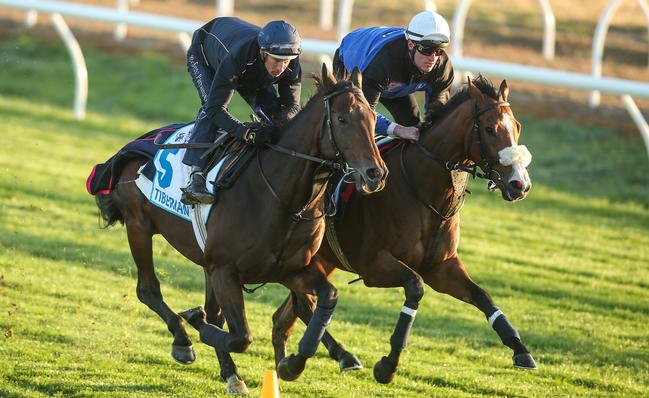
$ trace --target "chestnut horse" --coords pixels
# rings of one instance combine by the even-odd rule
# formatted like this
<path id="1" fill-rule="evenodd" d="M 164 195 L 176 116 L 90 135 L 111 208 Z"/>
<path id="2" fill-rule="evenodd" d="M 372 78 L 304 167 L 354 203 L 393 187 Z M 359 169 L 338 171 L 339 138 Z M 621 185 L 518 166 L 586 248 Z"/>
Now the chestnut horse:
<path id="1" fill-rule="evenodd" d="M 516 368 L 535 369 L 536 364 L 516 330 L 494 303 L 490 295 L 470 278 L 457 252 L 460 234 L 460 210 L 466 186 L 466 178 L 470 173 L 490 180 L 491 189 L 499 189 L 504 200 L 515 201 L 524 199 L 532 185 L 526 168 L 531 160 L 531 155 L 525 146 L 517 145 L 522 130 L 507 101 L 509 90 L 505 80 L 498 90 L 486 79 L 481 76 L 471 81 L 444 106 L 436 111 L 434 120 L 422 129 L 420 140 L 414 145 L 405 142 L 384 155 L 384 160 L 393 173 L 382 192 L 368 197 L 353 197 L 341 217 L 327 225 L 329 238 L 317 255 L 316 261 L 331 274 L 336 267 L 356 273 L 368 287 L 404 287 L 405 301 L 390 341 L 391 351 L 374 365 L 374 378 L 381 383 L 389 383 L 393 378 L 424 291 L 424 283 L 436 290 L 475 306 L 483 313 L 504 344 L 513 350 L 513 363 Z M 297 316 L 306 321 L 310 318 L 314 298 L 292 293 L 274 315 L 273 341 L 277 362 L 285 356 L 286 341 Z M 327 333 L 322 339 L 332 357 L 340 361 L 342 368 L 360 368 L 360 363 Z M 477 173 L 475 165 L 480 167 L 484 173 Z"/>
<path id="2" fill-rule="evenodd" d="M 97 195 L 97 204 L 108 225 L 120 221 L 125 224 L 130 248 L 138 270 L 137 297 L 162 318 L 173 336 L 172 355 L 177 361 L 187 364 L 195 361 L 195 355 L 181 317 L 164 302 L 154 269 L 152 251 L 152 235 L 160 234 L 185 257 L 204 268 L 207 284 L 206 295 L 207 321 L 198 314 L 185 315 L 193 326 L 199 329 L 201 341 L 216 348 L 220 358 L 231 352 L 244 352 L 253 340 L 246 320 L 242 288 L 244 284 L 277 282 L 296 292 L 317 296 L 318 306 L 300 344 L 298 354 L 283 362 L 279 374 L 287 379 L 296 379 L 304 368 L 307 359 L 314 354 L 337 301 L 337 291 L 314 261 L 324 234 L 324 189 L 330 169 L 327 165 L 347 170 L 355 179 L 357 189 L 365 193 L 376 192 L 383 188 L 387 171 L 373 139 L 375 116 L 361 91 L 361 74 L 356 70 L 349 79 L 336 80 L 323 65 L 321 78 L 316 78 L 318 91 L 299 114 L 282 129 L 277 145 L 271 145 L 271 150 L 258 151 L 257 156 L 230 189 L 219 192 L 207 225 L 208 234 L 204 254 L 195 240 L 191 224 L 149 203 L 136 186 L 128 183 L 137 178 L 139 169 L 146 159 L 135 159 L 126 165 L 120 177 L 123 182 L 108 195 Z M 235 366 L 222 363 L 229 384 L 239 380 Z M 228 331 L 223 329 L 223 316 L 228 323 Z"/>
<path id="3" fill-rule="evenodd" d="M 436 290 L 473 305 L 482 311 L 505 345 L 512 349 L 514 366 L 534 370 L 536 365 L 516 330 L 486 292 L 469 277 L 457 252 L 460 233 L 460 208 L 465 194 L 466 180 L 470 174 L 491 180 L 492 189 L 499 188 L 505 201 L 523 200 L 532 186 L 526 168 L 532 158 L 525 147 L 517 144 L 522 128 L 514 116 L 507 100 L 509 91 L 506 81 L 502 82 L 498 91 L 489 81 L 479 76 L 451 98 L 448 103 L 435 111 L 433 120 L 422 127 L 420 139 L 415 144 L 403 142 L 383 155 L 392 174 L 383 191 L 371 196 L 353 196 L 340 216 L 329 220 L 326 240 L 314 260 L 330 275 L 336 267 L 358 274 L 367 287 L 404 287 L 405 301 L 390 341 L 392 351 L 377 362 L 374 368 L 374 378 L 381 383 L 388 383 L 393 379 L 426 284 Z M 315 304 L 315 297 L 292 292 L 274 315 L 273 339 L 276 361 L 281 362 L 285 358 L 286 343 L 297 317 L 309 323 Z M 358 369 L 363 366 L 326 331 L 322 339 L 331 357 L 339 361 L 342 370 Z M 232 361 L 227 355 L 224 361 Z"/>

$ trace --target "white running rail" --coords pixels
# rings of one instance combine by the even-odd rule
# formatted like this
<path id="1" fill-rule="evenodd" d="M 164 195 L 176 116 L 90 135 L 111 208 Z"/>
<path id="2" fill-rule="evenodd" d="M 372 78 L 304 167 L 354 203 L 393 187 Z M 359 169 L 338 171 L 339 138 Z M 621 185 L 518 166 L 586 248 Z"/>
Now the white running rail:
<path id="1" fill-rule="evenodd" d="M 612 17 L 618 8 L 622 0 L 611 0 L 599 20 L 593 37 L 592 49 L 591 72 L 594 77 L 602 77 L 602 61 L 605 41 Z M 600 95 L 599 91 L 592 91 L 589 97 L 589 105 L 593 108 L 599 107 L 600 102 Z M 645 0 L 636 0 L 643 12 L 648 29 L 649 29 L 649 6 Z"/>
<path id="2" fill-rule="evenodd" d="M 47 0 L 0 0 L 0 7 L 8 7 L 28 11 L 35 11 L 52 14 L 55 25 L 70 54 L 75 74 L 75 101 L 74 110 L 76 119 L 82 119 L 85 115 L 87 95 L 87 73 L 83 56 L 76 40 L 67 27 L 62 16 L 66 16 L 96 21 L 135 26 L 176 33 L 184 48 L 188 47 L 190 42 L 189 34 L 202 25 L 202 22 L 158 15 L 135 12 L 122 13 L 113 8 L 109 8 Z M 649 83 L 645 82 L 603 77 L 551 69 L 466 57 L 457 54 L 452 56 L 452 62 L 457 70 L 477 72 L 504 77 L 514 80 L 529 82 L 543 85 L 589 91 L 596 90 L 610 94 L 621 96 L 625 106 L 639 129 L 645 142 L 649 155 L 649 129 L 646 122 L 631 96 L 649 98 Z M 304 38 L 303 43 L 303 53 L 325 56 L 333 54 L 338 46 L 337 42 Z M 460 45 L 455 37 L 453 46 Z"/>
<path id="3" fill-rule="evenodd" d="M 471 4 L 471 0 L 458 0 L 453 17 L 452 29 L 451 33 L 452 39 L 452 43 L 451 56 L 461 56 L 463 50 L 462 46 L 466 19 Z M 543 16 L 544 35 L 543 36 L 543 56 L 548 60 L 554 59 L 555 53 L 555 47 L 556 27 L 555 18 L 548 0 L 538 0 Z"/>

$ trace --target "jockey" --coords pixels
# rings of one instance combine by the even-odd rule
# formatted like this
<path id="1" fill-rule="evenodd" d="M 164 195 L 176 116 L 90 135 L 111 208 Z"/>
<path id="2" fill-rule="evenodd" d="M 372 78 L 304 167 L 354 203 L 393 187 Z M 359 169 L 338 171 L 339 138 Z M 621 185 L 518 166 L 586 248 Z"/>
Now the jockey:
<path id="1" fill-rule="evenodd" d="M 271 125 L 251 130 L 228 112 L 228 104 L 236 90 L 254 110 L 257 106 L 270 118 L 281 124 L 295 116 L 300 109 L 301 79 L 302 72 L 298 57 L 301 51 L 301 39 L 296 29 L 285 21 L 272 21 L 261 28 L 234 17 L 223 17 L 214 19 L 194 32 L 192 42 L 187 54 L 188 70 L 197 89 L 202 104 L 189 142 L 214 142 L 218 128 L 238 138 L 260 147 L 272 141 L 274 129 Z M 206 188 L 204 169 L 210 159 L 200 157 L 205 149 L 189 148 L 182 162 L 192 167 L 190 183 L 183 191 L 181 201 L 186 204 L 212 203 L 215 197 Z"/>
<path id="2" fill-rule="evenodd" d="M 394 118 L 394 122 L 377 112 L 376 134 L 393 134 L 404 139 L 417 140 L 419 136 L 420 110 L 413 92 L 425 91 L 425 116 L 429 116 L 434 106 L 446 103 L 450 95 L 450 88 L 454 75 L 452 64 L 444 49 L 450 44 L 450 30 L 447 22 L 442 16 L 433 12 L 425 11 L 419 13 L 412 18 L 406 29 L 395 27 L 377 27 L 361 28 L 351 32 L 344 37 L 334 56 L 333 64 L 335 73 L 340 74 L 343 68 L 349 73 L 357 66 L 363 73 L 363 83 L 362 90 L 373 110 L 379 101 L 387 108 Z"/>

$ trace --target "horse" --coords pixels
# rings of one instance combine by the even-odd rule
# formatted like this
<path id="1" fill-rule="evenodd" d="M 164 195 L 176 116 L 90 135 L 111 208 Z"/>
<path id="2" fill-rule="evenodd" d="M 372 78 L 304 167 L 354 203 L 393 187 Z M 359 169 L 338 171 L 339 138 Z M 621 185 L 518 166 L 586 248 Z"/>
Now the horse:
<path id="1" fill-rule="evenodd" d="M 471 175 L 488 179 L 492 189 L 499 189 L 504 200 L 513 202 L 524 199 L 532 186 L 526 169 L 532 156 L 524 145 L 518 145 L 522 125 L 514 117 L 508 101 L 509 89 L 504 79 L 497 90 L 485 77 L 479 76 L 468 83 L 444 105 L 433 112 L 433 118 L 422 126 L 420 140 L 414 143 L 403 141 L 382 156 L 392 173 L 383 191 L 371 196 L 353 195 L 340 216 L 327 220 L 327 238 L 317 254 L 315 261 L 329 276 L 337 268 L 358 274 L 367 287 L 404 287 L 405 301 L 390 340 L 391 351 L 377 361 L 373 369 L 374 378 L 380 383 L 389 383 L 394 377 L 424 291 L 424 284 L 474 306 L 484 313 L 488 321 L 505 345 L 512 349 L 514 367 L 535 370 L 536 363 L 514 328 L 486 291 L 470 278 L 457 252 L 460 233 L 460 210 L 465 193 L 467 176 Z M 292 292 L 273 316 L 273 343 L 276 362 L 282 362 L 286 356 L 286 343 L 297 317 L 308 323 L 312 316 L 315 300 L 313 296 Z M 339 362 L 341 370 L 359 369 L 363 365 L 326 331 L 322 340 L 331 357 Z"/>
<path id="2" fill-rule="evenodd" d="M 353 178 L 357 190 L 365 194 L 377 192 L 383 188 L 387 172 L 373 138 L 376 117 L 362 93 L 362 75 L 357 69 L 350 78 L 337 80 L 323 64 L 321 77 L 315 76 L 317 90 L 299 114 L 281 129 L 277 143 L 257 152 L 254 168 L 252 162 L 239 176 L 235 184 L 226 190 L 220 191 L 207 223 L 207 237 L 203 254 L 194 237 L 191 224 L 151 204 L 134 184 L 127 184 L 138 177 L 138 169 L 148 160 L 137 157 L 126 164 L 120 176 L 121 183 L 107 195 L 96 195 L 96 202 L 107 227 L 118 221 L 125 225 L 130 249 L 138 271 L 137 294 L 139 300 L 160 316 L 173 336 L 172 358 L 187 365 L 196 359 L 192 344 L 183 324 L 183 316 L 200 331 L 200 340 L 216 348 L 229 392 L 246 392 L 245 384 L 241 385 L 236 366 L 223 362 L 221 358 L 231 352 L 244 353 L 253 340 L 246 319 L 242 289 L 244 284 L 275 282 L 301 294 L 315 294 L 318 298 L 318 306 L 301 342 L 298 353 L 280 364 L 278 372 L 283 379 L 295 380 L 305 367 L 307 359 L 313 355 L 337 302 L 337 291 L 313 260 L 324 234 L 324 188 L 331 169 L 343 170 Z M 206 313 L 176 313 L 164 302 L 154 268 L 151 237 L 159 233 L 187 259 L 203 267 L 206 280 Z M 224 317 L 229 331 L 223 329 Z"/>

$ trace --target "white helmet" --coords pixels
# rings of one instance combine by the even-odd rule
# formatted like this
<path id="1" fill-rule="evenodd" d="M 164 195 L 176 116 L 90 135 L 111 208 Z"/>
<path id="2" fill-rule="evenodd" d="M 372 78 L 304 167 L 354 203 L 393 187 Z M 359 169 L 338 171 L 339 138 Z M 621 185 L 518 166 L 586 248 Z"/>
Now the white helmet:
<path id="1" fill-rule="evenodd" d="M 434 47 L 438 48 L 447 47 L 450 41 L 450 30 L 447 21 L 440 15 L 436 13 L 428 11 L 424 11 L 417 14 L 411 19 L 405 32 L 406 38 L 415 42 L 418 42 L 427 47 Z"/>

